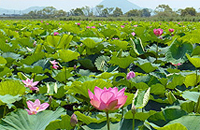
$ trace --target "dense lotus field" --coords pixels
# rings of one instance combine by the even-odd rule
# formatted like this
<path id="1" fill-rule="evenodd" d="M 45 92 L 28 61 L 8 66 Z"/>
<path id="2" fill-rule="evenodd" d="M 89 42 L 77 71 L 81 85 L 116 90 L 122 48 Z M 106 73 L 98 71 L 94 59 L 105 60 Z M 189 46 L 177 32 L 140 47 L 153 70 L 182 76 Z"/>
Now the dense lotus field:
<path id="1" fill-rule="evenodd" d="M 0 130 L 69 130 L 73 129 L 78 130 L 91 130 L 95 129 L 108 130 L 133 130 L 199 130 L 200 126 L 200 52 L 200 22 L 195 23 L 185 22 L 133 22 L 89 21 L 30 21 L 26 20 L 22 21 L 5 21 L 1 20 L 0 25 Z"/>

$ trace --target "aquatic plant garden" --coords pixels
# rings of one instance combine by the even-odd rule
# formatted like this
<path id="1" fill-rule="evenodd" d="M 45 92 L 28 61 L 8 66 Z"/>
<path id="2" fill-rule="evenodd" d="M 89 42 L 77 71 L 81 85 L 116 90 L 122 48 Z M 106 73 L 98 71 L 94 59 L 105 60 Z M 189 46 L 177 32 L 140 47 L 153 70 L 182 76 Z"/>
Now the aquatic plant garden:
<path id="1" fill-rule="evenodd" d="M 113 130 L 117 129 L 122 130 L 197 130 L 200 126 L 200 71 L 200 22 L 150 22 L 118 21 L 114 22 L 108 21 L 31 21 L 27 20 L 19 21 L 11 21 L 1 20 L 0 25 L 0 130 L 69 130 L 73 129 L 78 130 Z"/>

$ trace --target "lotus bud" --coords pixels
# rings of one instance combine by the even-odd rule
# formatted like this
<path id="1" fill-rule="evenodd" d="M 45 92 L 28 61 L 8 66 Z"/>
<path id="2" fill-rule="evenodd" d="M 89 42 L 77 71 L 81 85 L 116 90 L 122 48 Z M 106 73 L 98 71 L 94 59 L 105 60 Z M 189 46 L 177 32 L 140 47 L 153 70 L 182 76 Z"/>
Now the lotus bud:
<path id="1" fill-rule="evenodd" d="M 78 120 L 75 114 L 73 113 L 70 120 L 70 125 L 73 127 L 75 127 L 78 122 Z"/>
<path id="2" fill-rule="evenodd" d="M 136 109 L 134 104 L 132 104 L 132 106 L 131 111 L 134 116 L 136 113 Z"/>
<path id="3" fill-rule="evenodd" d="M 127 74 L 126 79 L 128 80 L 135 77 L 135 73 L 132 71 L 131 71 Z"/>
<path id="4" fill-rule="evenodd" d="M 34 41 L 33 44 L 34 48 L 36 45 L 37 41 Z"/>

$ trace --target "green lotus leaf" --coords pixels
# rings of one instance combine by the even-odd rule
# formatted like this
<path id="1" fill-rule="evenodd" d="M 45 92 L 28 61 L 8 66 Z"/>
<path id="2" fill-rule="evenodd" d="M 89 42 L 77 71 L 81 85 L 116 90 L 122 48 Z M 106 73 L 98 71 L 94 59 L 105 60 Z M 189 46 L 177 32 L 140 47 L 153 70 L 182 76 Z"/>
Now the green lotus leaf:
<path id="1" fill-rule="evenodd" d="M 183 91 L 182 97 L 187 100 L 193 101 L 197 103 L 198 101 L 198 97 L 199 99 L 200 93 L 199 92 L 195 92 L 185 91 L 184 93 Z"/>
<path id="2" fill-rule="evenodd" d="M 89 48 L 95 48 L 99 43 L 100 45 L 100 42 L 96 42 L 93 40 L 88 38 L 82 41 L 84 45 L 85 45 Z"/>
<path id="3" fill-rule="evenodd" d="M 176 120 L 174 119 L 178 119 L 188 114 L 183 110 L 176 108 L 167 108 L 165 109 L 164 109 L 160 112 L 158 112 L 153 115 L 152 115 L 147 119 L 151 126 L 154 126 L 152 127 L 156 128 L 162 127 L 171 121 Z M 174 122 L 177 123 L 182 123 L 180 122 Z"/>
<path id="4" fill-rule="evenodd" d="M 110 43 L 116 46 L 120 48 L 118 49 L 126 50 L 127 48 L 128 42 L 126 41 L 115 40 Z"/>
<path id="5" fill-rule="evenodd" d="M 150 98 L 150 87 L 147 91 L 143 91 L 138 89 L 135 94 L 133 101 L 134 104 L 136 109 L 140 109 L 146 106 Z"/>
<path id="6" fill-rule="evenodd" d="M 86 81 L 83 83 L 79 82 L 81 81 L 76 81 L 72 83 L 72 85 L 68 91 L 69 95 L 71 93 L 77 94 L 75 93 L 81 94 L 86 97 L 89 98 L 88 92 L 88 88 L 92 93 L 94 90 L 95 86 L 96 86 L 103 89 L 104 87 L 108 88 L 114 86 L 108 81 L 106 81 L 101 79 L 98 79 L 90 81 Z"/>
<path id="7" fill-rule="evenodd" d="M 200 76 L 195 74 L 190 74 L 186 76 L 184 83 L 187 88 L 190 86 L 194 86 L 198 84 L 200 81 Z"/>
<path id="8" fill-rule="evenodd" d="M 60 57 L 62 61 L 67 62 L 77 59 L 79 59 L 77 58 L 81 55 L 77 52 L 76 52 L 69 50 L 60 50 L 58 51 L 59 59 Z"/>
<path id="9" fill-rule="evenodd" d="M 158 130 L 181 130 L 179 129 L 184 130 L 188 130 L 185 126 L 181 124 L 181 121 L 180 123 L 176 123 L 168 125 L 165 126 L 157 129 Z"/>
<path id="10" fill-rule="evenodd" d="M 196 68 L 200 68 L 200 57 L 198 56 L 190 57 L 187 53 L 186 55 L 189 60 L 195 67 Z"/>
<path id="11" fill-rule="evenodd" d="M 108 70 L 108 65 L 107 64 L 110 59 L 110 57 L 106 56 L 102 56 L 98 57 L 95 61 L 95 63 L 94 63 L 98 70 L 104 71 L 104 72 Z"/>
<path id="12" fill-rule="evenodd" d="M 184 116 L 177 119 L 169 122 L 167 125 L 170 124 L 168 125 L 176 123 L 180 123 L 185 126 L 188 130 L 198 130 L 200 126 L 200 116 L 198 115 L 186 115 L 188 116 Z"/>
<path id="13" fill-rule="evenodd" d="M 1 55 L 0 58 L 0 67 L 4 67 L 7 63 L 6 59 L 4 59 Z"/>
<path id="14" fill-rule="evenodd" d="M 135 59 L 133 57 L 129 56 L 122 58 L 118 58 L 120 57 L 113 56 L 109 62 L 108 63 L 112 64 L 117 65 L 122 68 L 127 68 Z"/>
<path id="15" fill-rule="evenodd" d="M 180 63 L 184 63 L 187 59 L 185 55 L 186 53 L 191 54 L 193 50 L 193 48 L 192 44 L 188 43 L 184 43 L 180 42 L 176 39 L 175 39 L 168 50 L 166 54 L 166 57 L 167 61 L 175 64 Z"/>
<path id="16" fill-rule="evenodd" d="M 73 128 L 70 124 L 70 119 L 72 118 L 68 115 L 63 115 L 65 116 L 61 115 L 61 121 L 60 119 L 50 122 L 49 125 L 44 129 L 47 130 L 55 130 L 60 129 L 71 130 Z"/>
<path id="17" fill-rule="evenodd" d="M 28 65 L 31 65 L 35 62 L 39 60 L 40 60 L 45 57 L 45 53 L 43 52 L 39 53 L 32 54 L 31 56 L 26 57 L 26 58 L 21 60 L 21 63 Z"/>
<path id="18" fill-rule="evenodd" d="M 4 81 L 0 82 L 0 95 L 3 95 L 1 96 L 8 94 L 14 96 L 19 95 L 23 95 L 25 92 L 25 88 L 24 86 L 20 81 L 16 80 L 7 80 L 9 81 Z"/>
<path id="19" fill-rule="evenodd" d="M 0 106 L 6 104 L 11 104 L 17 101 L 21 100 L 21 99 L 20 95 L 13 96 L 8 94 L 4 95 L 2 96 L 1 94 L 0 96 Z M 9 108 L 10 110 L 10 107 Z"/>

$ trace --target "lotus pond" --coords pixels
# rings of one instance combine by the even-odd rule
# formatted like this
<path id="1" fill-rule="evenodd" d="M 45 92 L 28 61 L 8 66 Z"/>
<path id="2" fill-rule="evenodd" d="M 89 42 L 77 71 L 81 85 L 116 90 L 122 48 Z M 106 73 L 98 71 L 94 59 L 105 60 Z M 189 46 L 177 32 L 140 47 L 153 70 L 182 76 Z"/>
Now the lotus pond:
<path id="1" fill-rule="evenodd" d="M 118 21 L 114 22 L 108 21 L 31 21 L 27 20 L 19 21 L 7 21 L 1 20 L 0 25 L 0 130 L 95 130 L 113 129 L 126 130 L 198 130 L 200 127 L 200 58 L 200 22 L 150 22 Z"/>

